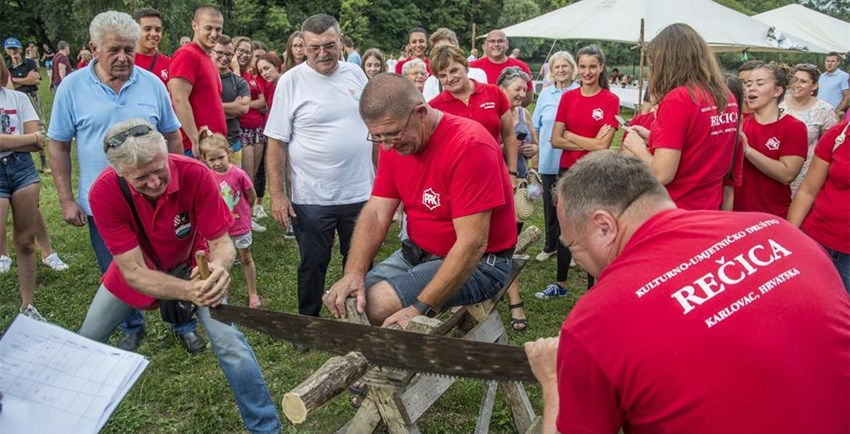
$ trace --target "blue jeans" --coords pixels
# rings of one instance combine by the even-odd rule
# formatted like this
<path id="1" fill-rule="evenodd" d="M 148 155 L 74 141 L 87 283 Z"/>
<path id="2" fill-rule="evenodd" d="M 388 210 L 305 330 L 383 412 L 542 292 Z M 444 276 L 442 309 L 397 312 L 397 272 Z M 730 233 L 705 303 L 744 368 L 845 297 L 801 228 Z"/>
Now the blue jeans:
<path id="1" fill-rule="evenodd" d="M 404 307 L 411 305 L 437 272 L 443 263 L 443 259 L 433 260 L 414 265 L 410 264 L 404 257 L 400 248 L 366 274 L 365 285 L 367 289 L 384 280 L 392 286 Z M 485 254 L 478 262 L 468 278 L 453 296 L 446 301 L 442 308 L 472 304 L 484 301 L 495 296 L 506 283 L 511 273 L 512 265 L 512 257 L 500 257 L 490 254 Z"/>
<path id="2" fill-rule="evenodd" d="M 104 241 L 100 235 L 92 216 L 87 216 L 90 241 L 93 248 L 101 275 L 105 273 L 109 266 L 112 260 L 112 256 L 106 247 Z M 131 309 L 120 325 L 124 335 L 130 335 L 144 332 L 144 317 L 140 309 Z M 181 336 L 196 331 L 196 319 L 193 317 L 182 323 L 170 325 L 173 332 Z"/>
<path id="3" fill-rule="evenodd" d="M 233 393 L 245 426 L 252 433 L 277 433 L 282 429 L 277 410 L 272 400 L 253 352 L 242 333 L 234 326 L 225 324 L 212 318 L 207 307 L 200 307 L 197 312 L 197 316 L 206 331 L 217 359 Z M 133 309 L 116 297 L 101 284 L 89 309 L 83 324 L 78 332 L 82 336 L 101 342 L 106 343 L 118 325 Z"/>
<path id="4" fill-rule="evenodd" d="M 822 245 L 833 262 L 841 278 L 846 291 L 850 294 L 850 254 L 843 253 L 829 248 Z"/>
<path id="5" fill-rule="evenodd" d="M 356 219 L 365 202 L 341 205 L 306 205 L 292 204 L 297 217 L 293 218 L 293 228 L 301 256 L 297 279 L 299 311 L 302 315 L 319 316 L 322 306 L 321 298 L 324 292 L 326 273 L 330 262 L 335 232 L 339 234 L 340 252 L 343 258 L 343 267 L 346 261 Z"/>

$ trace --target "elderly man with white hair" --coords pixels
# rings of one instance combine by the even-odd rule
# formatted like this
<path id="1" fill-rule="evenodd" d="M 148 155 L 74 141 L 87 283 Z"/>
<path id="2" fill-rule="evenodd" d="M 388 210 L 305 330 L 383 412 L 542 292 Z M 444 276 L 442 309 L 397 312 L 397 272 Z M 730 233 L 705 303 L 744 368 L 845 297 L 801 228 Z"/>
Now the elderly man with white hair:
<path id="1" fill-rule="evenodd" d="M 56 93 L 48 133 L 51 166 L 64 221 L 79 228 L 88 224 L 90 239 L 101 274 L 105 273 L 113 258 L 103 243 L 89 205 L 89 190 L 96 177 L 108 166 L 101 144 L 108 128 L 117 122 L 132 118 L 144 118 L 164 135 L 172 152 L 183 153 L 178 122 L 165 86 L 157 76 L 141 68 L 134 68 L 134 55 L 141 28 L 129 14 L 109 11 L 97 15 L 90 24 L 90 46 L 94 58 L 87 68 L 67 77 Z M 119 345 L 122 349 L 133 351 L 137 349 L 144 334 L 144 319 L 139 311 L 130 312 L 122 328 L 124 336 Z M 202 338 L 195 333 L 195 320 L 174 325 L 174 330 L 190 353 L 202 351 L 206 345 Z M 79 172 L 77 197 L 76 202 L 72 188 L 71 142 L 75 137 Z"/>
<path id="2" fill-rule="evenodd" d="M 160 304 L 174 309 L 163 309 L 163 318 L 168 311 L 179 317 L 196 315 L 206 331 L 223 372 L 233 392 L 246 428 L 253 433 L 279 433 L 281 424 L 251 347 L 235 326 L 219 322 L 210 316 L 209 309 L 225 302 L 231 280 L 229 270 L 234 260 L 235 250 L 228 233 L 233 221 L 232 214 L 220 196 L 218 186 L 208 168 L 202 163 L 188 157 L 168 153 L 164 137 L 147 120 L 131 119 L 114 125 L 106 133 L 103 148 L 110 167 L 103 171 L 91 187 L 90 202 L 94 217 L 107 248 L 114 256 L 113 266 L 105 273 L 79 334 L 104 343 L 132 307 L 153 308 Z M 205 241 L 209 246 L 209 277 L 185 280 L 197 270 L 189 271 L 196 250 L 203 247 Z"/>

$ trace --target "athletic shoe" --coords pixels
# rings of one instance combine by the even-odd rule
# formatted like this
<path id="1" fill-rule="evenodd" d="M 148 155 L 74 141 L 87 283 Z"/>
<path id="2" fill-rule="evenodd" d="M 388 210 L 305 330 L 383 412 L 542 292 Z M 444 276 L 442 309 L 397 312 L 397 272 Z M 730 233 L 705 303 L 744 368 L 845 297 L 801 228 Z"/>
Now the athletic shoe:
<path id="1" fill-rule="evenodd" d="M 552 283 L 546 287 L 543 291 L 538 292 L 534 294 L 536 298 L 541 299 L 548 299 L 558 297 L 563 297 L 567 296 L 568 291 L 566 287 L 562 287 L 556 283 Z"/>
<path id="2" fill-rule="evenodd" d="M 0 274 L 7 273 L 10 269 L 12 264 L 12 260 L 9 256 L 1 255 L 0 256 Z"/>
<path id="3" fill-rule="evenodd" d="M 253 210 L 253 217 L 258 220 L 261 219 L 267 218 L 268 216 L 263 207 L 264 206 L 257 204 L 259 205 L 254 205 Z"/>
<path id="4" fill-rule="evenodd" d="M 289 226 L 288 226 L 286 231 L 284 235 L 284 239 L 295 239 L 295 236 L 294 231 L 291 225 Z"/>
<path id="5" fill-rule="evenodd" d="M 251 221 L 251 228 L 253 232 L 264 232 L 268 229 L 266 227 L 258 223 L 253 219 Z"/>
<path id="6" fill-rule="evenodd" d="M 548 260 L 553 256 L 557 255 L 557 251 L 549 252 L 542 251 L 534 258 L 539 262 L 544 262 Z"/>
<path id="7" fill-rule="evenodd" d="M 38 321 L 47 322 L 39 313 L 34 306 L 29 305 L 25 308 L 21 308 L 20 313 L 28 317 Z"/>
<path id="8" fill-rule="evenodd" d="M 58 254 L 54 252 L 54 253 L 43 259 L 43 263 L 48 266 L 52 269 L 56 271 L 63 271 L 69 269 L 68 265 L 59 258 Z"/>

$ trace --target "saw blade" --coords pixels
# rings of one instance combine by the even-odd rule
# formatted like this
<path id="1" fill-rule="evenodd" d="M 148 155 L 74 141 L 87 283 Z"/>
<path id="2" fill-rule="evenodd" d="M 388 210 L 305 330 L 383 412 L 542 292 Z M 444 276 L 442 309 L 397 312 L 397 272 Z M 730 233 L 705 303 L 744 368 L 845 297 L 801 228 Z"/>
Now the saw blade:
<path id="1" fill-rule="evenodd" d="M 309 346 L 313 348 L 335 354 L 346 354 L 352 351 L 360 352 L 373 365 L 433 374 L 501 381 L 515 381 L 532 382 L 536 381 L 522 347 L 437 336 L 345 322 L 308 316 L 226 305 L 209 310 L 214 319 L 227 323 L 235 323 L 267 334 L 275 338 Z"/>

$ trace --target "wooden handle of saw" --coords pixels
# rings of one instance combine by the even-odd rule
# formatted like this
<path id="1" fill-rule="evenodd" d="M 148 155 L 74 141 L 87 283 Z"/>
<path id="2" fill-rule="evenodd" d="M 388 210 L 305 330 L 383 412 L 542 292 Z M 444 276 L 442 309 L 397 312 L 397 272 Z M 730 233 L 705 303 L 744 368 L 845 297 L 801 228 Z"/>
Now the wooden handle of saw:
<path id="1" fill-rule="evenodd" d="M 195 253 L 196 263 L 198 268 L 198 272 L 201 279 L 207 279 L 210 274 L 209 270 L 208 263 L 205 251 L 200 250 Z"/>

